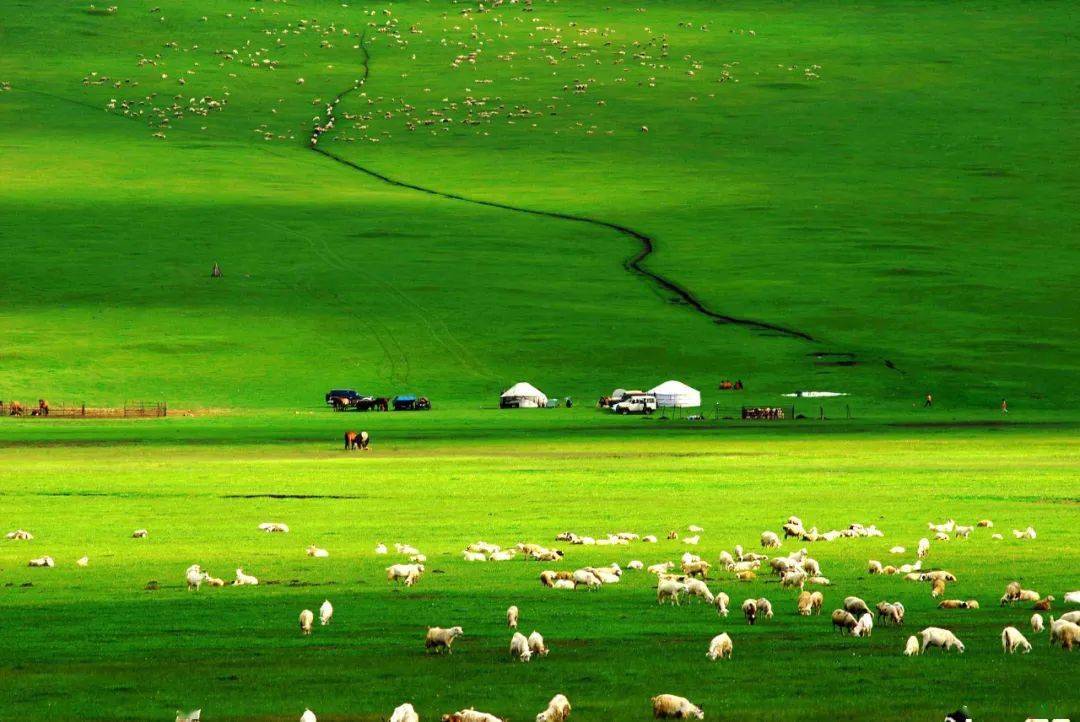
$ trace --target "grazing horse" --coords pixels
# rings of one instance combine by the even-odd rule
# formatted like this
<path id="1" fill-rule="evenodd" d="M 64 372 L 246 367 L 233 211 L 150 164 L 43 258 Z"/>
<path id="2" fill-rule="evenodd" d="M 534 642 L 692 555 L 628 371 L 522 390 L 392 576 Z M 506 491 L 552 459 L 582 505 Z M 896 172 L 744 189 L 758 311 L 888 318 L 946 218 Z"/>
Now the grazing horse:
<path id="1" fill-rule="evenodd" d="M 370 441 L 370 437 L 367 431 L 356 432 L 351 430 L 344 433 L 344 438 L 345 450 L 368 450 Z"/>
<path id="2" fill-rule="evenodd" d="M 373 408 L 379 411 L 384 411 L 384 412 L 389 410 L 389 404 L 390 400 L 385 397 L 376 397 L 373 401 Z"/>

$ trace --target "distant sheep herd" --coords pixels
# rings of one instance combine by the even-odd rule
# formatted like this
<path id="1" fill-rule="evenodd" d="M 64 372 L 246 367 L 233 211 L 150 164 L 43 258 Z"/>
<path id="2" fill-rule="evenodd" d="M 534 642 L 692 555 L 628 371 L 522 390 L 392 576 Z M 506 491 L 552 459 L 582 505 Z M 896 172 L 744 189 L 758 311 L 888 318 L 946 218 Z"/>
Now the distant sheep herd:
<path id="1" fill-rule="evenodd" d="M 797 590 L 793 611 L 800 616 L 822 615 L 825 594 L 805 587 L 832 585 L 805 547 L 779 557 L 747 551 L 737 544 L 732 551 L 721 551 L 716 570 L 722 569 L 738 581 L 752 581 L 762 569 L 779 578 L 781 589 Z M 647 565 L 636 558 L 625 565 L 629 571 L 655 575 L 656 604 L 677 606 L 694 597 L 714 608 L 720 618 L 729 617 L 730 595 L 707 586 L 715 565 L 686 550 L 678 564 L 668 561 Z M 1002 607 L 1029 602 L 1034 613 L 1028 623 L 1036 636 L 1049 629 L 1049 643 L 1070 651 L 1080 643 L 1080 608 L 1045 621 L 1041 612 L 1049 612 L 1056 599 L 1009 581 L 1000 600 Z M 876 625 L 904 627 L 907 612 L 900 601 L 880 601 L 872 609 L 865 600 L 849 594 L 830 615 L 831 629 L 852 637 L 870 637 Z M 929 584 L 933 598 L 940 596 L 958 577 L 948 570 L 921 568 L 932 548 L 929 537 L 918 540 L 915 561 L 893 566 L 870 559 L 866 568 L 870 575 L 902 575 L 905 580 Z M 763 531 L 758 542 L 763 550 L 779 550 L 788 538 L 804 542 L 829 542 L 843 538 L 885 536 L 873 525 L 851 524 L 845 529 L 822 532 L 805 528 L 798 517 L 790 516 L 778 532 Z M 543 569 L 537 576 L 542 586 L 556 590 L 596 590 L 620 582 L 624 573 L 620 563 L 567 570 Z M 461 558 L 469 563 L 506 562 L 519 558 L 540 563 L 559 563 L 565 559 L 564 551 L 534 543 L 521 543 L 507 549 L 480 540 L 464 547 Z M 506 627 L 512 631 L 507 653 L 513 661 L 524 663 L 549 656 L 550 650 L 543 636 L 535 629 L 527 636 L 518 630 L 522 611 L 514 604 L 505 611 Z M 930 648 L 963 653 L 966 645 L 948 628 L 928 626 L 907 638 L 901 653 L 909 657 L 925 654 Z M 427 558 L 417 547 L 396 542 L 394 552 L 408 559 L 385 567 L 387 582 L 413 588 L 424 577 Z M 702 707 L 681 696 L 665 693 L 650 698 L 653 717 L 660 719 L 705 719 Z M 633 543 L 658 544 L 658 536 L 625 532 L 594 537 L 563 531 L 554 541 L 583 546 L 627 546 Z M 466 636 L 463 627 L 428 626 L 423 644 L 427 654 L 452 656 L 455 641 Z M 938 541 L 951 538 L 968 539 L 975 529 L 994 527 L 989 519 L 967 527 L 950 520 L 943 524 L 928 523 L 928 529 Z M 746 624 L 754 625 L 774 617 L 774 604 L 767 598 L 746 598 L 738 607 Z M 711 661 L 733 659 L 735 640 L 726 630 L 710 638 L 704 655 Z M 1033 646 L 1016 625 L 1003 628 L 1000 637 L 1003 654 L 1030 653 Z M 562 722 L 570 716 L 572 706 L 565 695 L 557 693 L 536 717 L 537 722 Z M 196 592 L 205 586 L 222 587 L 227 583 L 193 563 L 183 575 L 187 590 Z M 443 722 L 502 722 L 500 717 L 471 708 L 442 715 Z M 419 722 L 419 717 L 411 703 L 404 703 L 392 711 L 389 722 Z M 976 599 L 942 599 L 939 610 L 979 610 Z M 305 608 L 297 616 L 302 636 L 312 636 L 317 613 Z M 259 586 L 258 578 L 237 567 L 231 586 Z M 318 609 L 319 626 L 328 626 L 335 610 L 328 598 Z M 266 533 L 290 533 L 288 524 L 267 521 L 257 528 Z M 681 543 L 696 546 L 703 528 L 691 524 Z M 34 534 L 20 528 L 5 534 L 9 541 L 31 541 Z M 51 555 L 30 559 L 29 567 L 56 567 Z M 1017 540 L 1036 539 L 1035 530 L 1030 527 L 1012 532 Z M 312 545 L 305 550 L 308 557 L 329 557 L 329 551 Z M 178 722 L 199 721 L 201 710 L 176 715 Z M 1066 604 L 1080 604 L 1080 590 L 1063 594 Z M 317 722 L 314 712 L 306 709 L 300 722 Z M 390 555 L 390 549 L 380 542 L 375 548 L 375 555 Z M 150 531 L 138 528 L 131 538 L 146 539 Z M 75 561 L 80 568 L 89 565 L 87 556 Z M 680 540 L 678 531 L 667 533 L 667 540 Z M 889 552 L 904 555 L 906 548 L 895 546 Z"/>

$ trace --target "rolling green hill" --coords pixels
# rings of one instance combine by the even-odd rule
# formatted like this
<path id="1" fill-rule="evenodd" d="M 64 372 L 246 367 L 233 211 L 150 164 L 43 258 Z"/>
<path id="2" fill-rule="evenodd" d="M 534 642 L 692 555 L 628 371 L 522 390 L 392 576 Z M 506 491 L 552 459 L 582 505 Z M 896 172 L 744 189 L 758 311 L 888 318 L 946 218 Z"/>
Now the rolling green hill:
<path id="1" fill-rule="evenodd" d="M 803 387 L 847 391 L 865 414 L 895 416 L 930 390 L 956 414 L 992 414 L 1003 396 L 1029 416 L 1072 416 L 1076 399 L 1075 166 L 1064 160 L 1076 153 L 1073 16 L 1067 3 L 814 5 L 669 2 L 612 12 L 588 3 L 347 5 L 317 2 L 124 2 L 110 8 L 12 1 L 3 9 L 0 110 L 5 175 L 0 390 L 3 397 L 103 402 L 162 397 L 181 407 L 297 407 L 311 405 L 328 386 L 348 384 L 376 394 L 418 390 L 454 407 L 491 403 L 493 393 L 525 377 L 556 396 L 594 397 L 618 385 L 645 386 L 676 376 L 710 391 L 721 378 L 743 378 L 750 390 L 736 402 L 776 403 L 777 394 Z M 350 88 L 319 148 L 394 179 L 453 194 L 624 225 L 651 237 L 656 248 L 641 266 L 686 289 L 715 313 L 798 331 L 814 340 L 709 319 L 623 264 L 642 249 L 639 241 L 601 226 L 469 204 L 387 184 L 311 151 L 307 139 L 333 97 Z M 367 55 L 371 76 L 357 89 Z M 216 260 L 226 277 L 207 278 Z"/>

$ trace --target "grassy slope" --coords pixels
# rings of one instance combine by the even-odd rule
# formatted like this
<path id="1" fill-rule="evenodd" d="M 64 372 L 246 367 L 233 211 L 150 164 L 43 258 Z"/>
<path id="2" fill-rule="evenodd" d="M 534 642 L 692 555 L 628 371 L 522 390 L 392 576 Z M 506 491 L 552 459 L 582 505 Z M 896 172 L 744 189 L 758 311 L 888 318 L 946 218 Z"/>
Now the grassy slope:
<path id="1" fill-rule="evenodd" d="M 660 249 L 649 265 L 672 275 L 720 310 L 806 329 L 824 340 L 814 346 L 713 324 L 677 307 L 618 266 L 634 245 L 598 229 L 437 200 L 380 185 L 304 151 L 302 141 L 321 105 L 359 75 L 355 33 L 372 17 L 336 3 L 262 3 L 250 14 L 242 3 L 152 4 L 126 2 L 113 17 L 17 1 L 6 5 L 0 79 L 14 84 L 0 99 L 7 176 L 16 179 L 3 199 L 5 247 L 3 396 L 113 402 L 136 397 L 166 398 L 180 405 L 296 407 L 338 382 L 387 393 L 414 388 L 451 404 L 474 407 L 510 382 L 526 377 L 557 395 L 594 396 L 611 386 L 682 377 L 707 389 L 727 375 L 751 381 L 750 401 L 769 402 L 794 387 L 832 387 L 856 392 L 858 409 L 896 416 L 927 388 L 960 415 L 989 413 L 1002 395 L 1023 413 L 1069 415 L 1077 397 L 1074 362 L 1075 289 L 1060 275 L 1076 258 L 1066 239 L 1076 223 L 1066 199 L 1076 185 L 1072 168 L 1054 159 L 1076 147 L 1066 128 L 1075 93 L 1065 74 L 1074 51 L 1063 40 L 1072 19 L 1065 4 L 940 7 L 912 4 L 860 8 L 667 4 L 613 17 L 582 4 L 539 5 L 530 16 L 513 7 L 464 18 L 457 7 L 404 2 L 376 21 L 399 20 L 400 38 L 372 32 L 371 106 L 352 98 L 342 109 L 373 112 L 366 134 L 349 127 L 326 145 L 386 172 L 446 189 L 626 222 L 656 235 Z M 422 112 L 467 89 L 538 109 L 553 102 L 558 112 L 535 121 L 409 133 L 400 114 L 384 119 L 400 97 Z M 145 125 L 101 112 L 108 99 L 151 92 L 230 98 L 225 112 L 178 121 L 160 142 Z M 219 67 L 214 50 L 250 49 L 281 61 L 279 71 L 255 70 L 236 60 Z M 851 350 L 866 365 L 843 369 L 814 366 L 808 351 Z M 650 43 L 654 60 L 624 70 L 610 62 L 616 50 Z M 536 42 L 553 37 L 585 43 L 549 66 Z M 90 71 L 141 82 L 135 90 L 79 85 Z M 448 62 L 478 39 L 486 44 L 478 65 L 452 71 Z M 310 29 L 274 45 L 277 30 L 302 18 Z M 216 258 L 229 276 L 215 285 L 204 277 Z M 590 81 L 583 96 L 561 90 L 576 78 Z M 253 131 L 263 124 L 286 139 L 266 141 Z M 671 42 L 668 59 L 655 58 L 661 33 Z M 739 82 L 715 83 L 726 61 Z M 683 20 L 709 24 L 709 33 L 678 27 Z M 610 29 L 606 37 L 573 34 L 593 26 Z M 884 370 L 882 358 L 894 359 L 906 377 Z M 494 60 L 507 49 L 519 53 L 512 64 Z M 138 56 L 156 56 L 157 66 L 137 67 Z"/>
<path id="2" fill-rule="evenodd" d="M 32 543 L 0 542 L 0 569 L 7 645 L 18 652 L 0 664 L 5 719 L 162 719 L 176 707 L 202 706 L 214 720 L 295 719 L 307 704 L 324 720 L 377 720 L 405 698 L 415 702 L 424 719 L 471 704 L 517 719 L 530 719 L 557 690 L 569 695 L 581 719 L 646 719 L 648 696 L 665 690 L 700 700 L 712 717 L 752 720 L 839 719 L 933 719 L 964 702 L 982 719 L 1066 716 L 1079 702 L 1064 682 L 1075 659 L 1038 638 L 1030 656 L 1002 657 L 998 637 L 1006 623 L 1026 629 L 1030 610 L 999 608 L 995 602 L 1008 579 L 1059 597 L 1078 586 L 1074 438 L 1011 432 L 994 436 L 856 435 L 765 440 L 749 436 L 650 439 L 599 434 L 525 442 L 383 442 L 368 456 L 344 456 L 320 443 L 31 447 L 0 449 L 0 484 L 6 491 L 2 524 L 34 531 Z M 792 512 L 825 529 L 859 520 L 880 525 L 887 537 L 812 546 L 834 586 L 826 589 L 826 614 L 847 594 L 902 600 L 910 611 L 907 629 L 878 628 L 868 641 L 830 635 L 827 617 L 806 619 L 793 615 L 793 595 L 772 582 L 713 582 L 738 604 L 747 596 L 768 596 L 776 605 L 776 617 L 752 629 L 701 606 L 657 608 L 649 582 L 638 573 L 598 593 L 555 593 L 536 584 L 537 564 L 466 565 L 457 553 L 469 540 L 549 542 L 558 531 L 658 533 L 696 523 L 707 528 L 698 551 L 709 559 L 738 543 L 753 547 L 760 531 Z M 929 561 L 960 576 L 947 596 L 980 599 L 983 609 L 969 613 L 937 611 L 926 586 L 864 574 L 866 559 L 893 560 L 886 550 L 896 543 L 913 549 L 928 520 L 952 516 L 968 521 L 987 516 L 1010 538 L 994 543 L 982 529 L 969 541 L 935 544 Z M 431 573 L 413 591 L 388 588 L 372 548 L 377 541 L 415 543 L 430 556 Z M 300 580 L 313 586 L 183 591 L 182 570 L 195 560 L 224 577 L 238 564 L 265 580 Z M 521 606 L 524 627 L 544 632 L 553 650 L 549 659 L 523 667 L 505 658 L 504 609 L 511 603 Z M 663 542 L 613 550 L 570 547 L 565 566 L 676 558 L 685 546 Z M 900 657 L 906 635 L 933 623 L 953 628 L 969 647 L 965 656 Z M 425 659 L 420 645 L 424 624 L 462 624 L 468 633 L 452 659 Z M 335 624 L 304 640 L 295 628 L 295 615 L 329 597 L 336 606 Z M 724 629 L 735 639 L 735 660 L 713 665 L 703 658 L 709 637 Z M 254 527 L 269 519 L 290 523 L 292 534 L 267 537 Z M 26 558 L 48 553 L 59 561 L 53 570 L 26 569 Z M 1007 530 L 1031 523 L 1040 531 L 1034 542 L 1016 542 Z M 344 496 L 293 500 L 235 497 L 270 493 Z M 315 561 L 302 554 L 309 542 L 329 548 L 332 557 Z M 151 530 L 146 541 L 126 538 L 138 526 Z M 73 559 L 88 553 L 91 567 L 77 571 Z M 164 584 L 158 592 L 141 591 L 150 578 Z"/>

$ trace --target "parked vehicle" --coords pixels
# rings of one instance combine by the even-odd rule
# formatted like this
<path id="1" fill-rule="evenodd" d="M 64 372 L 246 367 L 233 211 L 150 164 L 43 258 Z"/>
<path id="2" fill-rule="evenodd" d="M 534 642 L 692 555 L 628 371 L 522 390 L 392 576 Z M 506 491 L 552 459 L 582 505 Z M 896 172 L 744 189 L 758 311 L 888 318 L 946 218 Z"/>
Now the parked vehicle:
<path id="1" fill-rule="evenodd" d="M 621 400 L 611 405 L 612 412 L 622 414 L 650 414 L 657 410 L 658 406 L 655 396 L 647 394 L 640 393 L 638 394 L 630 394 L 626 396 Z"/>
<path id="2" fill-rule="evenodd" d="M 325 394 L 325 403 L 328 405 L 337 405 L 335 399 L 351 403 L 363 396 L 354 389 L 333 389 Z"/>
<path id="3" fill-rule="evenodd" d="M 395 396 L 392 401 L 392 406 L 395 411 L 404 410 L 430 410 L 431 406 L 430 402 L 427 397 L 413 395 L 413 394 Z"/>

